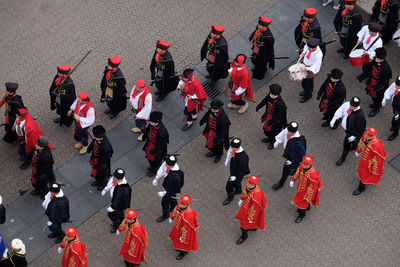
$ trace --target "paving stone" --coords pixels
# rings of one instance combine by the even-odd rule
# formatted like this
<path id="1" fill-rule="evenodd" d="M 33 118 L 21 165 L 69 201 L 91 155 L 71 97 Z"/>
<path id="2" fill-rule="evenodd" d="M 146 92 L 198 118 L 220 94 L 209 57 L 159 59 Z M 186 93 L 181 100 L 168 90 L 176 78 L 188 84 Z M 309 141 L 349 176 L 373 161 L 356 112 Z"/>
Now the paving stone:
<path id="1" fill-rule="evenodd" d="M 57 170 L 58 173 L 64 178 L 67 183 L 72 185 L 77 188 L 81 187 L 89 181 L 86 177 L 90 177 L 91 168 L 89 162 L 87 154 L 86 156 L 76 155 L 73 159 Z"/>
<path id="2" fill-rule="evenodd" d="M 29 225 L 33 224 L 38 219 L 43 216 L 43 213 L 38 213 L 37 211 L 41 208 L 42 200 L 37 196 L 31 196 L 29 191 L 15 201 L 9 206 L 9 210 L 13 210 L 17 216 L 19 216 L 23 220 Z"/>
<path id="3" fill-rule="evenodd" d="M 15 238 L 23 231 L 28 228 L 28 223 L 16 214 L 11 207 L 7 207 L 6 212 L 6 221 L 5 223 L 0 225 L 0 232 L 4 240 L 4 242 L 8 244 Z"/>
<path id="4" fill-rule="evenodd" d="M 79 191 L 74 194 L 69 196 L 65 196 L 69 199 L 70 209 L 70 219 L 74 225 L 78 226 L 88 219 L 89 218 L 94 214 L 95 214 L 97 210 L 95 205 L 90 202 L 85 195 L 89 194 L 89 192 L 81 191 Z"/>
<path id="5" fill-rule="evenodd" d="M 26 257 L 28 262 L 31 262 L 42 254 L 51 247 L 51 246 L 48 241 L 43 238 L 39 233 L 35 231 L 30 227 L 28 227 L 22 232 L 17 236 L 22 240 L 25 245 L 27 253 Z"/>
<path id="6" fill-rule="evenodd" d="M 288 31 L 294 31 L 294 26 L 298 24 L 298 21 L 303 12 L 303 9 L 296 9 L 292 7 L 286 3 L 279 1 L 279 2 L 262 14 L 265 16 L 271 18 L 275 29 L 277 29 L 280 33 L 284 33 Z M 298 2 L 297 0 L 292 2 Z"/>

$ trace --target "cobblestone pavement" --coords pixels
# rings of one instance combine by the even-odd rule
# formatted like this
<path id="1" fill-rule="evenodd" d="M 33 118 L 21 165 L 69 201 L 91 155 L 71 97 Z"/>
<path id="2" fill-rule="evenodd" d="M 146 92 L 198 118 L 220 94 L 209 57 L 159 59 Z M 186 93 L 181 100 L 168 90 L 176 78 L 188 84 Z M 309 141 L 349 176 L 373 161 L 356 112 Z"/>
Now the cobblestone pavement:
<path id="1" fill-rule="evenodd" d="M 188 255 L 182 262 L 175 262 L 176 253 L 167 237 L 171 226 L 168 222 L 156 223 L 155 219 L 161 214 L 160 198 L 156 195 L 160 188 L 151 186 L 151 178 L 146 177 L 133 186 L 132 207 L 138 210 L 140 222 L 147 227 L 149 242 L 147 252 L 148 266 L 238 266 L 246 264 L 252 266 L 395 266 L 400 264 L 397 256 L 399 249 L 399 186 L 396 182 L 399 173 L 387 163 L 381 185 L 367 187 L 367 191 L 357 197 L 350 195 L 358 183 L 356 175 L 357 159 L 350 154 L 347 161 L 340 168 L 334 165 L 341 153 L 344 131 L 340 128 L 333 130 L 320 127 L 322 115 L 318 111 L 318 101 L 314 99 L 304 104 L 298 103 L 300 84 L 290 82 L 285 70 L 256 93 L 256 100 L 260 101 L 267 91 L 268 85 L 275 82 L 281 84 L 284 89 L 282 94 L 288 106 L 288 121 L 295 120 L 300 123 L 300 131 L 308 139 L 308 154 L 315 156 L 315 168 L 320 171 L 324 187 L 321 192 L 320 207 L 311 209 L 301 224 L 295 224 L 296 208 L 289 204 L 296 190 L 286 185 L 275 193 L 270 186 L 279 179 L 283 162 L 282 147 L 270 151 L 259 141 L 263 136 L 260 120 L 261 113 L 256 113 L 254 104 L 242 116 L 230 111 L 229 116 L 232 122 L 231 135 L 242 138 L 243 146 L 250 156 L 250 166 L 253 173 L 261 176 L 260 185 L 267 197 L 266 230 L 250 233 L 249 239 L 241 246 L 234 244 L 240 234 L 239 223 L 233 219 L 238 209 L 235 200 L 229 206 L 221 206 L 225 196 L 225 183 L 229 173 L 222 163 L 214 164 L 209 158 L 205 158 L 204 138 L 200 135 L 179 151 L 179 164 L 185 172 L 185 185 L 182 192 L 201 199 L 191 206 L 199 212 L 199 251 Z M 93 54 L 80 68 L 74 77 L 77 88 L 88 88 L 89 94 L 97 95 L 101 72 L 108 56 L 118 54 L 125 59 L 121 67 L 131 85 L 139 77 L 149 77 L 148 62 L 156 39 L 165 38 L 173 43 L 172 51 L 179 69 L 197 64 L 200 45 L 208 31 L 209 24 L 216 23 L 229 26 L 225 35 L 227 39 L 275 3 L 271 1 L 186 1 L 187 13 L 182 10 L 178 1 L 169 1 L 167 7 L 156 1 L 139 2 L 120 1 L 118 8 L 105 1 L 76 1 L 68 4 L 62 0 L 31 2 L 3 2 L 0 13 L 1 27 L 8 41 L 1 41 L 5 64 L 0 64 L 1 82 L 15 80 L 20 83 L 21 93 L 34 115 L 40 116 L 39 124 L 55 146 L 56 163 L 60 166 L 74 155 L 72 147 L 72 129 L 56 128 L 51 121 L 54 115 L 48 109 L 47 91 L 57 64 L 75 62 L 90 48 Z M 89 266 L 124 266 L 118 254 L 123 237 L 109 234 L 109 221 L 106 215 L 107 210 L 103 209 L 79 227 L 80 238 L 88 245 Z M 332 67 L 338 67 L 345 71 L 344 82 L 348 91 L 348 99 L 355 94 L 361 97 L 363 110 L 368 113 L 369 100 L 362 87 L 354 77 L 361 71 L 336 55 L 337 44 L 330 44 L 322 69 L 315 82 L 316 90 Z M 5 155 L 14 155 L 16 148 L 1 143 L 2 154 L 0 187 L 6 203 L 12 202 L 18 195 L 18 189 L 29 189 L 29 172 L 16 171 L 19 161 L 6 159 Z M 380 138 L 384 139 L 389 161 L 399 153 L 399 140 L 386 142 L 390 127 L 391 109 L 389 105 L 375 117 L 367 120 L 367 126 L 376 126 Z M 33 262 L 30 266 L 55 266 L 61 259 L 54 246 Z M 389 46 L 390 54 L 389 61 L 396 77 L 400 66 L 399 47 Z M 117 120 L 98 119 L 110 129 L 123 118 L 122 113 Z M 96 102 L 95 107 L 101 112 L 105 107 Z M 326 40 L 334 38 L 331 34 Z M 115 47 L 109 48 L 111 42 Z"/>

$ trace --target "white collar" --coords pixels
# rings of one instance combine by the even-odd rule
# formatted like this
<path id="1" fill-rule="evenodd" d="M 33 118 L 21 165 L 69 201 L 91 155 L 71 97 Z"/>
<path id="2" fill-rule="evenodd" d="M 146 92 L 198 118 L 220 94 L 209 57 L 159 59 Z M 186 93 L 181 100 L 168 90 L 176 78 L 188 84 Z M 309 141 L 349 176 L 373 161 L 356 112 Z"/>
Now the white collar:
<path id="1" fill-rule="evenodd" d="M 179 167 L 177 163 L 173 166 L 174 167 L 169 170 L 175 171 L 179 170 Z"/>
<path id="2" fill-rule="evenodd" d="M 235 151 L 235 153 L 239 153 L 243 152 L 243 148 L 240 146 L 238 151 Z"/>
<path id="3" fill-rule="evenodd" d="M 297 132 L 292 136 L 290 136 L 290 140 L 291 138 L 300 137 L 300 135 L 299 131 L 295 131 Z"/>
<path id="4" fill-rule="evenodd" d="M 127 184 L 127 180 L 124 178 L 126 177 L 124 177 L 121 182 L 117 182 L 118 185 Z"/>
<path id="5" fill-rule="evenodd" d="M 53 196 L 59 198 L 64 196 L 64 194 L 61 188 L 60 191 L 57 195 L 55 195 Z"/>
<path id="6" fill-rule="evenodd" d="M 352 111 L 352 112 L 356 111 L 360 109 L 360 106 L 357 107 L 357 108 Z"/>

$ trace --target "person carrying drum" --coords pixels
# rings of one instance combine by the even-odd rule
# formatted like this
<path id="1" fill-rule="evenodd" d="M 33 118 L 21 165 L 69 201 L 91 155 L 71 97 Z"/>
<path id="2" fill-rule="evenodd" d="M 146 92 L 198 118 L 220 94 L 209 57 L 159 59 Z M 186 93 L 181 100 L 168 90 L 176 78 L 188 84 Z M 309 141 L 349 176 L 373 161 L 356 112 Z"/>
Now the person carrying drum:
<path id="1" fill-rule="evenodd" d="M 314 86 L 314 78 L 320 70 L 323 58 L 323 54 L 319 46 L 320 40 L 312 37 L 308 39 L 306 45 L 305 45 L 302 53 L 300 54 L 299 59 L 300 60 L 302 59 L 305 66 L 299 69 L 303 71 L 307 71 L 307 77 L 302 80 L 302 87 L 304 90 L 299 95 L 303 97 L 300 99 L 300 103 L 304 103 L 311 98 Z"/>
<path id="2" fill-rule="evenodd" d="M 383 43 L 381 38 L 379 34 L 379 32 L 382 28 L 382 26 L 377 23 L 371 21 L 369 25 L 364 25 L 361 29 L 357 34 L 358 38 L 357 45 L 363 44 L 362 45 L 362 46 L 364 50 L 363 54 L 368 55 L 370 60 L 372 60 L 375 56 L 375 49 L 382 47 Z"/>
<path id="3" fill-rule="evenodd" d="M 362 26 L 362 17 L 359 11 L 355 5 L 357 0 L 344 0 L 334 19 L 334 25 L 336 32 L 339 36 L 342 47 L 337 50 L 338 53 L 344 53 L 343 59 L 347 59 L 352 49 L 357 43 L 357 32 L 359 32 Z"/>

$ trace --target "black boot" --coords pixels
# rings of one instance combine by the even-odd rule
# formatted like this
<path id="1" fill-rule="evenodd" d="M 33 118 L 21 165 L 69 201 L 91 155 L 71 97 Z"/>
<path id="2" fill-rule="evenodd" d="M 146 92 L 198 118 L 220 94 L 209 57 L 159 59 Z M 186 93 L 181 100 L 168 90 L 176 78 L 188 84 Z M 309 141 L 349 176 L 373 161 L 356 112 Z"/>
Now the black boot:
<path id="1" fill-rule="evenodd" d="M 227 198 L 223 203 L 223 205 L 227 205 L 232 201 L 234 197 L 234 193 L 230 193 Z"/>
<path id="2" fill-rule="evenodd" d="M 179 255 L 176 257 L 176 260 L 180 260 L 184 258 L 187 253 L 186 251 L 180 251 Z"/>
<path id="3" fill-rule="evenodd" d="M 239 183 L 237 187 L 235 187 L 234 195 L 235 194 L 241 194 L 243 190 L 242 189 L 242 185 L 240 184 Z"/>
<path id="4" fill-rule="evenodd" d="M 343 164 L 343 163 L 346 159 L 348 152 L 343 152 L 340 158 L 336 163 L 337 166 L 339 166 Z"/>
<path id="5" fill-rule="evenodd" d="M 358 195 L 362 193 L 364 190 L 365 192 L 365 184 L 364 184 L 360 181 L 358 188 L 354 191 L 353 192 L 352 194 L 354 195 Z"/>
<path id="6" fill-rule="evenodd" d="M 169 211 L 170 213 L 169 209 L 163 209 L 163 213 L 161 217 L 160 215 L 159 219 L 158 217 L 156 221 L 158 222 L 162 222 L 166 220 L 169 216 Z"/>
<path id="7" fill-rule="evenodd" d="M 395 139 L 398 135 L 398 128 L 397 130 L 392 132 L 394 133 L 388 137 L 388 140 L 391 141 Z"/>
<path id="8" fill-rule="evenodd" d="M 248 237 L 247 230 L 242 228 L 241 227 L 242 234 L 240 238 L 236 241 L 236 244 L 239 245 L 243 243 L 247 238 Z"/>
<path id="9" fill-rule="evenodd" d="M 214 163 L 218 163 L 220 161 L 221 157 L 221 155 L 216 155 L 215 160 L 214 158 Z"/>
<path id="10" fill-rule="evenodd" d="M 288 176 L 286 175 L 282 175 L 281 179 L 278 181 L 279 182 L 275 184 L 271 187 L 275 190 L 276 190 L 282 187 L 284 184 Z"/>

